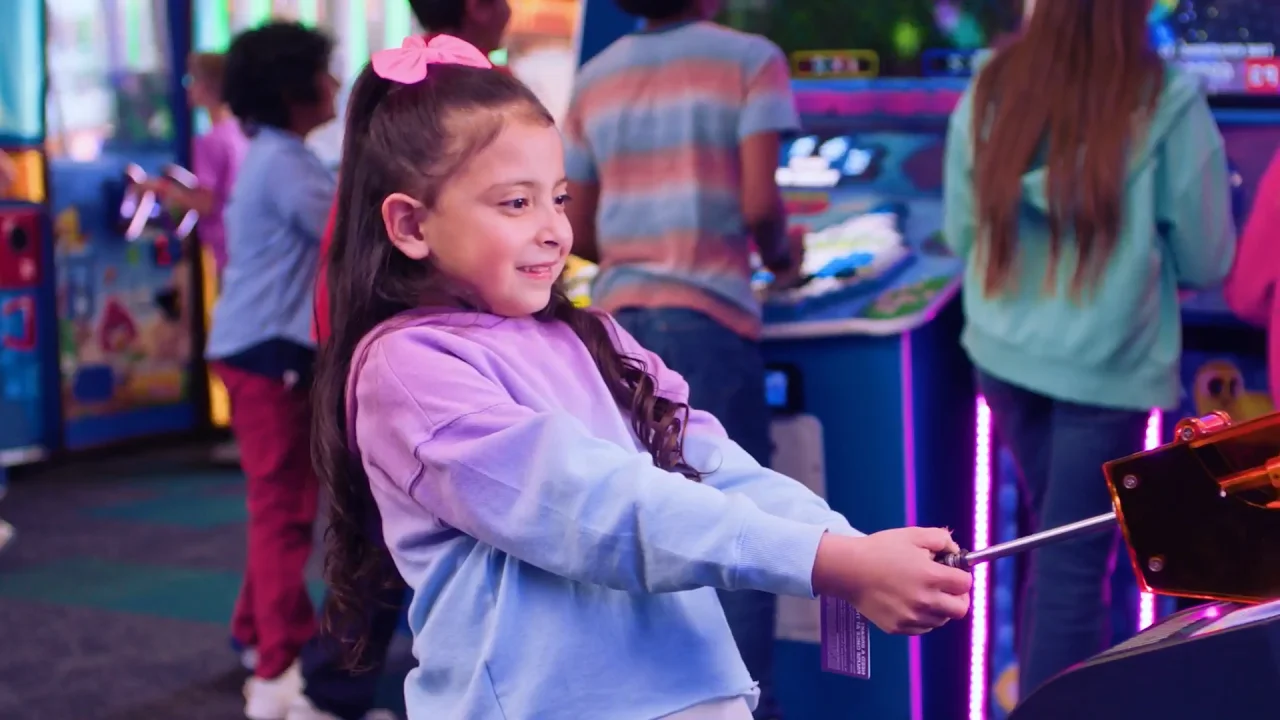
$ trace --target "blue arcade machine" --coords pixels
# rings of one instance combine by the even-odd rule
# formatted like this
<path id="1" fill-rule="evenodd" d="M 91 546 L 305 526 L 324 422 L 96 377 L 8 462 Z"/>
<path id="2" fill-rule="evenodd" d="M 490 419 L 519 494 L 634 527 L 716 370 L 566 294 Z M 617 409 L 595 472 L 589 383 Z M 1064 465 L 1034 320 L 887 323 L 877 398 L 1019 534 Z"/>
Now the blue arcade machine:
<path id="1" fill-rule="evenodd" d="M 989 452 L 989 441 L 977 436 L 980 417 L 971 370 L 958 342 L 962 320 L 958 298 L 961 266 L 941 245 L 941 160 L 948 114 L 963 86 L 951 80 L 850 78 L 868 72 L 869 52 L 793 53 L 796 97 L 802 113 L 803 132 L 784 146 L 777 175 L 794 232 L 805 234 L 807 283 L 797 289 L 769 295 L 765 305 L 765 344 L 774 408 L 775 469 L 800 479 L 865 532 L 909 525 L 950 526 L 961 544 L 975 547 L 973 505 L 976 453 Z M 777 680 L 786 711 L 800 718 L 949 717 L 961 704 L 968 684 L 969 622 L 954 623 L 921 639 L 872 634 L 872 678 L 866 681 L 819 673 L 819 629 L 812 621 L 811 603 L 784 599 L 780 606 Z"/>
<path id="2" fill-rule="evenodd" d="M 41 41 L 44 25 L 43 3 L 38 0 L 14 0 L 0 6 L 0 27 L 9 28 L 6 42 L 0 45 L 0 154 L 7 169 L 14 171 L 10 183 L 0 177 L 0 477 L 8 467 L 42 459 L 56 447 L 57 409 L 48 400 L 57 396 L 56 332 L 53 323 L 53 267 L 45 186 L 43 94 L 45 87 Z"/>
<path id="3" fill-rule="evenodd" d="M 200 364 L 192 309 L 196 305 L 194 265 L 183 252 L 178 234 L 153 199 L 133 191 L 136 180 L 163 175 L 174 165 L 188 165 L 190 130 L 181 67 L 190 48 L 190 3 L 85 2 L 46 0 L 47 30 L 40 34 L 48 69 L 48 93 L 45 105 L 53 258 L 49 268 L 55 283 L 60 391 L 53 402 L 62 418 L 61 447 L 74 450 L 193 430 L 204 425 L 203 389 L 194 375 Z"/>

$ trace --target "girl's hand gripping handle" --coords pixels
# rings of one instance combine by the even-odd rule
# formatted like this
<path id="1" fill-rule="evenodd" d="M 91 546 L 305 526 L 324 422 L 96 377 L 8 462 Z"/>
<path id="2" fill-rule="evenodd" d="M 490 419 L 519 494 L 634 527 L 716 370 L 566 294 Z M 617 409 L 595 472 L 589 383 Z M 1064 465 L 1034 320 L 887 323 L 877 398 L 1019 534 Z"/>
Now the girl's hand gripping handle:
<path id="1" fill-rule="evenodd" d="M 959 549 L 945 529 L 911 527 L 880 532 L 866 537 L 844 537 L 828 533 L 820 543 L 814 568 L 814 589 L 820 594 L 844 598 L 877 626 L 888 633 L 918 635 L 941 626 L 950 620 L 963 618 L 969 610 L 972 579 L 968 572 L 937 562 L 934 558 L 940 553 L 960 553 Z"/>

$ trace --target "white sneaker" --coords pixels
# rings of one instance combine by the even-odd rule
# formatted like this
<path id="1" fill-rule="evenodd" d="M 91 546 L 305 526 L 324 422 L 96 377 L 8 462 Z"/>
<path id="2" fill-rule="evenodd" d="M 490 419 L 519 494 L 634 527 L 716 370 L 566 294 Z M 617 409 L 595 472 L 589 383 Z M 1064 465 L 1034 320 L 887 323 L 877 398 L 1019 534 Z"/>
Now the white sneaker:
<path id="1" fill-rule="evenodd" d="M 16 535 L 16 531 L 14 527 L 4 520 L 0 519 L 0 551 L 4 550 L 13 540 Z"/>
<path id="2" fill-rule="evenodd" d="M 302 679 L 298 663 L 295 663 L 276 679 L 265 679 L 255 676 L 249 678 L 244 685 L 245 708 L 244 713 L 247 720 L 285 720 L 289 717 L 291 705 L 300 697 L 302 689 Z"/>

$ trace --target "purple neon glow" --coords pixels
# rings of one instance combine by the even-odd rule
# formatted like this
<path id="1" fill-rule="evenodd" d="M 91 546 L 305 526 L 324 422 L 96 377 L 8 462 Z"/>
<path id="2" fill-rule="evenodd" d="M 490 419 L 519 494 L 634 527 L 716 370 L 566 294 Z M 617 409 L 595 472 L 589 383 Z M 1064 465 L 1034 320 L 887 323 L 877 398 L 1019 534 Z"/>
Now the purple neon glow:
<path id="1" fill-rule="evenodd" d="M 917 505 L 916 448 L 914 433 L 914 397 L 911 372 L 903 372 L 901 382 L 903 417 L 905 495 L 905 525 L 909 527 L 917 525 L 918 520 Z M 911 720 L 923 720 L 923 675 L 920 637 L 913 636 L 908 639 L 908 661 L 910 716 Z M 902 368 L 912 368 L 912 347 L 910 334 L 903 334 L 900 348 Z"/>
<path id="2" fill-rule="evenodd" d="M 989 590 L 990 578 L 987 564 L 979 564 L 973 572 L 971 623 L 971 642 L 969 664 L 969 720 L 985 720 L 986 716 L 988 678 L 987 673 L 987 658 L 989 626 Z M 974 487 L 974 535 L 971 546 L 974 551 L 989 547 L 991 530 L 992 466 L 992 450 L 991 413 L 983 397 L 976 400 L 976 441 Z"/>
<path id="3" fill-rule="evenodd" d="M 1156 618 L 1156 599 L 1154 595 L 1146 592 L 1140 594 L 1139 603 L 1137 627 L 1139 631 L 1143 630 L 1152 625 Z M 1161 442 L 1162 430 L 1162 412 L 1156 409 L 1151 412 L 1149 417 L 1144 445 L 1144 449 L 1150 450 L 1159 446 Z"/>
<path id="4" fill-rule="evenodd" d="M 969 720 L 985 720 L 989 685 L 987 657 L 990 620 L 989 615 L 990 578 L 986 564 L 975 567 L 972 595 L 971 628 L 971 642 L 969 664 Z M 990 545 L 993 481 L 993 460 L 991 412 L 983 397 L 978 397 L 976 405 L 976 435 L 974 489 L 974 535 L 971 548 L 978 551 Z M 1159 446 L 1162 433 L 1162 413 L 1158 409 L 1151 412 L 1147 426 L 1144 448 L 1149 450 Z M 1154 623 L 1156 611 L 1155 597 L 1148 593 L 1141 593 L 1139 605 L 1138 626 L 1141 631 Z"/>

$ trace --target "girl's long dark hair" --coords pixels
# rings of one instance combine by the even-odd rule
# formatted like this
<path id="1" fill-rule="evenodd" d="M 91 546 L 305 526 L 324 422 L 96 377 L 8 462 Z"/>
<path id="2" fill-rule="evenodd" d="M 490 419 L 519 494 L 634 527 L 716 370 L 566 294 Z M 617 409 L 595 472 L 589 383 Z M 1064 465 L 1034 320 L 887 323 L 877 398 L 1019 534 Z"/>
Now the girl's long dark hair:
<path id="1" fill-rule="evenodd" d="M 1123 197 L 1131 148 L 1158 100 L 1163 81 L 1163 63 L 1147 41 L 1147 17 L 1152 0 L 1040 0 L 1023 31 L 998 52 L 977 79 L 974 90 L 973 132 L 976 152 L 973 174 L 979 235 L 977 248 L 985 268 L 983 291 L 989 298 L 1008 289 L 1015 277 L 1022 176 L 1043 158 L 1047 173 L 1050 237 L 1046 287 L 1055 290 L 1064 234 L 1073 234 L 1077 260 L 1069 290 L 1074 298 L 1093 288 L 1117 243 L 1123 217 Z"/>
<path id="2" fill-rule="evenodd" d="M 331 496 L 325 568 L 330 591 L 324 623 L 333 635 L 345 644 L 349 661 L 360 664 L 375 596 L 397 577 L 384 543 L 367 477 L 348 440 L 346 388 L 358 344 L 381 323 L 415 307 L 437 278 L 430 264 L 412 260 L 393 248 L 380 213 L 383 199 L 394 192 L 406 192 L 432 207 L 441 186 L 464 162 L 495 139 L 506 121 L 554 124 L 551 116 L 527 87 L 504 73 L 457 66 L 432 66 L 427 81 L 404 86 L 381 79 L 367 66 L 356 81 L 349 100 L 333 244 L 327 263 L 331 336 L 322 344 L 314 387 L 313 461 Z M 538 319 L 568 324 L 588 349 L 615 401 L 629 414 L 635 432 L 658 466 L 699 480 L 700 475 L 683 461 L 682 444 L 688 406 L 658 395 L 655 379 L 639 360 L 618 352 L 606 321 L 597 314 L 575 307 L 558 287 Z"/>

